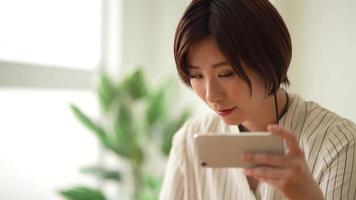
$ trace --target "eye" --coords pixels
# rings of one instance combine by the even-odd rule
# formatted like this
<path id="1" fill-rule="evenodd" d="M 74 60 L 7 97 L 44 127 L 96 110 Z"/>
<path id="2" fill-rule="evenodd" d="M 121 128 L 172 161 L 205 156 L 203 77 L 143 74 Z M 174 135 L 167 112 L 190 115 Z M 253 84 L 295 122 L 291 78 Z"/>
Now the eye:
<path id="1" fill-rule="evenodd" d="M 196 74 L 189 74 L 189 78 L 192 79 L 201 79 L 202 77 L 202 75 Z"/>
<path id="2" fill-rule="evenodd" d="M 235 73 L 234 71 L 228 71 L 230 72 L 223 73 L 218 75 L 219 78 L 225 78 L 230 77 L 236 74 Z"/>

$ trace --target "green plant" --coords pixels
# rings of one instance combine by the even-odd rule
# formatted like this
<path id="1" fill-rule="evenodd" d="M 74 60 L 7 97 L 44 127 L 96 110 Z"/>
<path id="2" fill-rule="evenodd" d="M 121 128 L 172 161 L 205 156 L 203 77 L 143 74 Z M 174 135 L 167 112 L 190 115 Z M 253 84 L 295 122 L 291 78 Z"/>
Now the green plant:
<path id="1" fill-rule="evenodd" d="M 151 88 L 146 81 L 142 69 L 138 69 L 117 84 L 106 74 L 101 74 L 99 82 L 97 92 L 102 113 L 101 121 L 95 121 L 89 117 L 75 105 L 70 106 L 74 114 L 82 124 L 94 133 L 104 148 L 112 152 L 117 156 L 124 159 L 130 166 L 134 184 L 134 191 L 132 199 L 137 200 L 146 200 L 157 199 L 160 183 L 160 179 L 151 175 L 143 169 L 146 156 L 146 144 L 152 143 L 159 147 L 161 153 L 167 156 L 171 147 L 171 141 L 174 134 L 190 115 L 189 108 L 178 112 L 173 110 L 175 103 L 173 101 L 176 91 L 171 81 L 167 81 L 155 89 Z M 60 194 L 67 199 L 74 200 L 94 199 L 97 200 L 105 199 L 104 194 L 99 190 L 81 186 L 75 188 L 71 188 L 60 191 Z M 104 180 L 113 180 L 118 182 L 122 181 L 122 176 L 119 171 L 107 169 L 101 165 L 82 169 L 82 172 L 92 174 Z"/>

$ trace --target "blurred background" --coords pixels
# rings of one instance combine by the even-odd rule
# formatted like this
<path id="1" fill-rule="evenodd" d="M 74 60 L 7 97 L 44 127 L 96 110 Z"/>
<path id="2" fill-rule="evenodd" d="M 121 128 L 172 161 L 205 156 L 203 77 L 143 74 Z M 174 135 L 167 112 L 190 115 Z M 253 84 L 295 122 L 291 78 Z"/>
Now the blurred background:
<path id="1" fill-rule="evenodd" d="M 169 77 L 177 78 L 172 50 L 175 27 L 189 0 L 22 0 L 0 0 L 0 199 L 9 200 L 18 200 L 63 199 L 57 192 L 63 188 L 74 185 L 84 184 L 100 188 L 107 194 L 107 199 L 129 199 L 125 186 L 120 187 L 80 173 L 79 169 L 87 164 L 108 163 L 116 167 L 120 161 L 110 158 L 96 137 L 78 121 L 69 107 L 70 102 L 77 105 L 88 115 L 98 119 L 103 115 L 95 89 L 98 81 L 98 74 L 106 71 L 113 80 L 125 79 L 126 75 L 141 65 L 150 84 L 157 85 Z M 300 0 L 296 1 L 274 0 L 272 2 L 281 13 L 291 33 L 293 45 L 293 57 L 289 72 L 291 83 L 290 92 L 296 93 L 308 100 L 312 100 L 333 111 L 356 122 L 356 76 L 356 1 L 352 0 Z M 209 111 L 190 90 L 179 84 L 179 104 L 193 107 L 191 115 L 199 115 Z M 156 170 L 163 174 L 165 164 L 163 159 Z"/>

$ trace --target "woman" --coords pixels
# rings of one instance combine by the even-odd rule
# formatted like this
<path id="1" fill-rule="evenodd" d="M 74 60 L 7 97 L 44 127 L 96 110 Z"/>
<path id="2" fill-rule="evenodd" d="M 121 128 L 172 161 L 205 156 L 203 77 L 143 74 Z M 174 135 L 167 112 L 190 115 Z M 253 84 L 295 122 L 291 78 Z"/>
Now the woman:
<path id="1" fill-rule="evenodd" d="M 288 93 L 280 86 L 288 84 L 287 72 L 291 58 L 291 40 L 287 28 L 280 15 L 268 0 L 193 0 L 188 7 L 178 25 L 175 38 L 174 52 L 179 77 L 216 113 L 187 121 L 175 135 L 160 196 L 160 200 L 211 200 L 240 199 L 244 200 L 255 199 L 356 199 L 356 149 L 355 145 L 356 125 L 313 102 L 307 102 L 297 95 Z M 240 134 L 249 131 L 268 131 L 282 138 L 287 143 L 287 151 L 285 155 L 257 154 L 244 154 L 243 159 L 248 162 L 259 164 L 260 167 L 242 169 L 238 168 L 204 168 L 199 165 L 194 146 L 193 137 L 195 133 L 208 133 Z"/>

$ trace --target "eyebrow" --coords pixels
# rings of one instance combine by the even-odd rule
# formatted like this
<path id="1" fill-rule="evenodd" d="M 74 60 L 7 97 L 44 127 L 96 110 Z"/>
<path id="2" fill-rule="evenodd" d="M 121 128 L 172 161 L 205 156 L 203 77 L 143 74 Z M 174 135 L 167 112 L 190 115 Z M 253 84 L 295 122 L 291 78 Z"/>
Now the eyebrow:
<path id="1" fill-rule="evenodd" d="M 225 65 L 230 65 L 226 62 L 228 61 L 223 61 L 216 63 L 212 65 L 212 68 L 217 68 L 221 67 Z M 200 67 L 192 65 L 188 65 L 188 68 L 193 69 L 200 69 Z"/>

